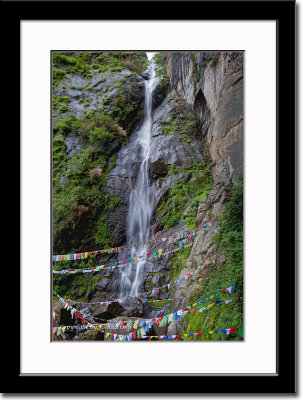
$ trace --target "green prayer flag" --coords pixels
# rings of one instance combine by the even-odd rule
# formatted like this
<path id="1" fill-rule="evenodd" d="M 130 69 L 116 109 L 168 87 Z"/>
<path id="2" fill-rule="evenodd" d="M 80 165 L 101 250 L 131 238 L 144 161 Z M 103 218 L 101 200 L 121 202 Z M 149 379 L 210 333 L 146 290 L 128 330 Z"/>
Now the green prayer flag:
<path id="1" fill-rule="evenodd" d="M 168 315 L 165 315 L 163 319 L 159 325 L 159 327 L 163 327 L 167 325 L 168 321 Z"/>
<path id="2" fill-rule="evenodd" d="M 243 338 L 243 327 L 238 327 L 238 331 L 241 338 Z"/>

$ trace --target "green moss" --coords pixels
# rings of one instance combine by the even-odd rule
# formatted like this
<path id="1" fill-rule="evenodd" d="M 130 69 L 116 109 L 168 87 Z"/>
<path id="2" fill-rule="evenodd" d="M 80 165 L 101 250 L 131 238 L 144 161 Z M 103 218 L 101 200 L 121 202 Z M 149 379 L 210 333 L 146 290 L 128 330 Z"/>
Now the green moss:
<path id="1" fill-rule="evenodd" d="M 55 96 L 54 94 L 53 99 L 53 110 L 54 110 L 58 109 L 60 113 L 63 112 L 69 111 L 69 109 L 68 105 L 71 101 L 70 97 L 69 96 L 65 96 L 59 95 L 61 96 Z"/>
<path id="2" fill-rule="evenodd" d="M 120 204 L 121 198 L 104 193 L 106 186 L 106 175 L 115 164 L 116 155 L 112 157 L 111 163 L 109 166 L 109 158 L 107 154 L 108 144 L 114 140 L 119 142 L 125 139 L 118 134 L 120 128 L 110 116 L 90 111 L 87 116 L 81 118 L 69 117 L 61 120 L 54 128 L 54 144 L 53 148 L 54 166 L 54 189 L 53 194 L 54 216 L 54 247 L 56 253 L 67 253 L 71 247 L 79 247 L 88 243 L 95 243 L 96 246 L 105 247 L 113 243 L 107 227 L 107 221 L 104 212 L 113 211 Z M 67 158 L 65 151 L 65 136 L 70 132 L 77 134 L 82 145 L 82 149 L 76 154 Z M 63 175 L 65 179 L 64 188 L 60 184 L 60 179 Z M 98 179 L 96 183 L 96 172 Z"/>
<path id="3" fill-rule="evenodd" d="M 154 60 L 157 68 L 156 72 L 157 76 L 161 76 L 162 75 L 164 80 L 168 80 L 167 73 L 165 66 L 164 59 L 165 61 L 164 53 L 162 52 L 157 52 L 154 57 Z"/>
<path id="4" fill-rule="evenodd" d="M 68 298 L 72 298 L 78 301 L 87 301 L 88 299 L 86 294 L 88 290 L 92 290 L 95 288 L 95 284 L 103 277 L 97 274 L 101 274 L 99 272 L 97 273 L 91 273 L 87 276 L 81 273 L 60 275 L 56 274 L 53 275 L 53 285 L 54 291 L 63 297 Z M 65 269 L 89 268 L 96 265 L 96 255 L 93 255 L 88 258 L 84 260 L 78 261 L 63 261 L 54 263 L 53 268 L 54 270 L 59 271 Z M 78 251 L 75 248 L 71 250 L 71 254 Z M 59 301 L 57 297 L 54 297 L 55 301 Z"/>
<path id="5" fill-rule="evenodd" d="M 155 298 L 151 298 L 148 300 L 152 300 L 149 303 L 151 307 L 164 307 L 166 305 L 171 303 L 171 301 L 170 300 L 164 301 L 159 300 Z M 156 300 L 155 302 L 151 302 L 154 300 Z"/>
<path id="6" fill-rule="evenodd" d="M 227 255 L 226 259 L 229 266 L 233 266 L 233 268 L 237 268 L 237 277 L 240 279 L 242 275 L 243 265 L 243 177 L 242 174 L 235 177 L 235 184 L 231 187 L 229 200 L 225 206 L 225 212 L 220 218 L 218 222 L 221 227 L 221 229 L 218 234 L 214 235 L 213 240 Z"/>
<path id="7" fill-rule="evenodd" d="M 167 136 L 170 135 L 177 134 L 175 133 L 180 133 L 180 129 L 177 118 L 172 110 L 171 112 L 169 112 L 170 119 L 168 123 L 162 123 L 162 133 Z"/>
<path id="8" fill-rule="evenodd" d="M 139 52 L 53 52 L 53 64 L 55 67 L 64 66 L 67 73 L 72 74 L 82 74 L 87 77 L 91 77 L 91 70 L 96 70 L 101 73 L 108 71 L 114 73 L 119 72 L 123 69 L 127 68 L 140 73 L 146 68 L 147 60 L 143 53 Z"/>
<path id="9" fill-rule="evenodd" d="M 173 261 L 171 273 L 171 280 L 173 280 L 177 278 L 180 274 L 180 273 L 186 266 L 185 262 L 177 256 L 176 255 L 173 259 Z"/>
<path id="10" fill-rule="evenodd" d="M 183 220 L 188 222 L 190 226 L 194 224 L 197 211 L 199 205 L 203 199 L 210 191 L 212 187 L 212 176 L 209 169 L 207 167 L 203 168 L 196 159 L 195 162 L 187 177 L 184 179 L 175 180 L 174 185 L 170 190 L 169 197 L 162 203 L 157 211 L 158 218 L 160 217 L 165 229 L 167 229 L 180 222 L 182 215 L 187 208 L 191 206 L 190 215 L 184 218 Z"/>
<path id="11" fill-rule="evenodd" d="M 64 139 L 62 135 L 58 135 L 54 137 L 53 142 L 53 168 L 56 169 L 60 167 L 66 160 L 66 147 Z"/>
<path id="12" fill-rule="evenodd" d="M 107 174 L 113 169 L 116 167 L 117 153 L 116 153 L 111 157 L 110 162 L 110 164 L 109 164 L 106 172 Z"/>
<path id="13" fill-rule="evenodd" d="M 97 223 L 96 241 L 97 244 L 101 246 L 101 248 L 106 248 L 110 247 L 111 243 L 111 234 L 109 229 L 106 223 L 106 216 L 102 215 L 104 216 L 100 217 Z"/>
<path id="14" fill-rule="evenodd" d="M 65 79 L 66 75 L 66 72 L 64 70 L 54 67 L 53 70 L 53 88 L 56 88 L 61 81 Z"/>
<path id="15" fill-rule="evenodd" d="M 236 179 L 235 185 L 230 190 L 230 197 L 225 206 L 225 211 L 219 221 L 221 228 L 218 234 L 214 235 L 213 240 L 226 254 L 225 263 L 220 269 L 214 268 L 207 271 L 207 279 L 201 280 L 201 286 L 196 288 L 189 301 L 190 305 L 194 300 L 194 294 L 201 291 L 208 293 L 213 293 L 219 289 L 225 289 L 232 285 L 236 285 L 236 289 L 232 296 L 233 302 L 227 305 L 215 306 L 201 313 L 191 313 L 186 315 L 183 322 L 183 333 L 201 332 L 229 328 L 237 326 L 243 326 L 243 179 L 241 175 Z M 221 333 L 188 339 L 186 340 L 242 340 L 237 330 L 232 336 L 226 336 Z M 230 295 L 224 295 L 220 294 L 220 300 L 231 299 Z"/>

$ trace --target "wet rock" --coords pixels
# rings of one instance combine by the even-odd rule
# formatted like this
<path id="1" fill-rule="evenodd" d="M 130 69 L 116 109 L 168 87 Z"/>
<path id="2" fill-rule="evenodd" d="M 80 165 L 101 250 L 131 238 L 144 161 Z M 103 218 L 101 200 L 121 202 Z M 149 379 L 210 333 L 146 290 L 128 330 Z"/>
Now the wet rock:
<path id="1" fill-rule="evenodd" d="M 148 80 L 150 76 L 150 74 L 146 71 L 142 73 L 141 76 L 144 80 Z"/>
<path id="2" fill-rule="evenodd" d="M 110 279 L 103 278 L 101 279 L 96 284 L 96 289 L 100 291 L 105 289 L 108 285 L 110 281 Z"/>
<path id="3" fill-rule="evenodd" d="M 168 170 L 167 164 L 165 160 L 158 158 L 160 159 L 158 159 L 150 164 L 150 176 L 151 180 L 153 180 L 157 179 L 162 176 L 164 176 L 167 174 Z"/>
<path id="4" fill-rule="evenodd" d="M 104 305 L 100 304 L 95 307 L 92 316 L 98 318 L 103 319 L 107 319 L 109 320 L 114 318 L 118 316 L 125 310 L 123 306 L 119 303 L 115 302 L 112 303 Z"/>
<path id="5" fill-rule="evenodd" d="M 163 75 L 160 79 L 160 80 L 154 91 L 153 95 L 152 104 L 152 108 L 154 109 L 159 106 L 167 95 L 169 87 L 169 82 L 167 78 L 164 78 Z"/>
<path id="6" fill-rule="evenodd" d="M 137 308 L 131 308 L 127 309 L 120 314 L 120 316 L 133 317 L 140 317 L 140 314 Z"/>

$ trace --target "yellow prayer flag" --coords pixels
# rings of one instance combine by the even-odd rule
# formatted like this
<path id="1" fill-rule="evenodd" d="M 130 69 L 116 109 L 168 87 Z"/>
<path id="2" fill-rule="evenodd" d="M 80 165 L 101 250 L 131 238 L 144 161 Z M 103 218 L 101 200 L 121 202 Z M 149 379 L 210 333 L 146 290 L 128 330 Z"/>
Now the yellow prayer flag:
<path id="1" fill-rule="evenodd" d="M 158 253 L 160 256 L 163 252 L 163 249 L 158 249 Z"/>
<path id="2" fill-rule="evenodd" d="M 85 252 L 85 258 L 89 257 L 88 256 L 88 252 Z"/>
<path id="3" fill-rule="evenodd" d="M 101 265 L 100 268 L 104 268 L 105 266 L 106 265 Z"/>
<path id="4" fill-rule="evenodd" d="M 209 331 L 209 334 L 213 334 L 213 331 Z"/>

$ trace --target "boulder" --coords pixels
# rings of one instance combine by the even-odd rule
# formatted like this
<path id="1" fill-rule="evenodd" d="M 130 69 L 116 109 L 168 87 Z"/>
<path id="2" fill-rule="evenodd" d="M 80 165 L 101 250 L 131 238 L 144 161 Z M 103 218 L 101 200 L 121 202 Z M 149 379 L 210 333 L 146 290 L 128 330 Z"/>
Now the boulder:
<path id="1" fill-rule="evenodd" d="M 99 331 L 92 331 L 90 330 L 79 334 L 78 339 L 80 341 L 103 341 L 104 339 L 104 334 Z"/>
<path id="2" fill-rule="evenodd" d="M 140 314 L 137 308 L 131 308 L 127 309 L 120 314 L 120 316 L 135 317 L 140 317 Z"/>
<path id="3" fill-rule="evenodd" d="M 114 302 L 112 303 L 103 305 L 101 304 L 95 307 L 92 316 L 98 318 L 103 319 L 107 319 L 109 320 L 114 318 L 120 315 L 125 310 L 123 306 L 119 303 L 118 302 Z"/>

